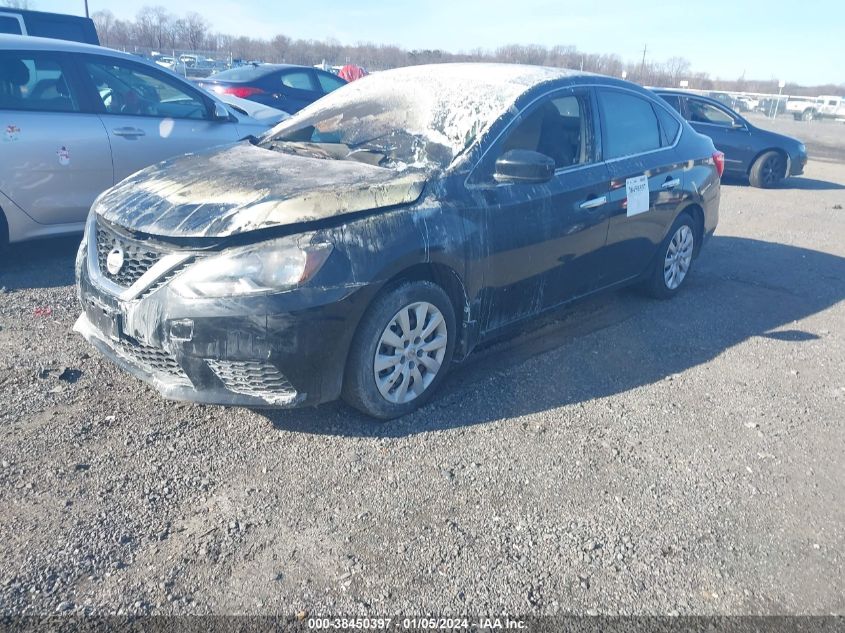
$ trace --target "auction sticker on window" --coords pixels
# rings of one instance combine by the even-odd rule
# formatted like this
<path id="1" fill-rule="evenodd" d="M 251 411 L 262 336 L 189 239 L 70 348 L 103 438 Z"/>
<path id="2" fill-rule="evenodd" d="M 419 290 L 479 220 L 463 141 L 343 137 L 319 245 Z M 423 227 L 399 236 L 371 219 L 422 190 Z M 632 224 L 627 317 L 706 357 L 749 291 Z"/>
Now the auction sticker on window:
<path id="1" fill-rule="evenodd" d="M 648 178 L 644 175 L 626 179 L 627 211 L 627 217 L 629 217 L 646 212 L 649 208 L 649 193 Z"/>

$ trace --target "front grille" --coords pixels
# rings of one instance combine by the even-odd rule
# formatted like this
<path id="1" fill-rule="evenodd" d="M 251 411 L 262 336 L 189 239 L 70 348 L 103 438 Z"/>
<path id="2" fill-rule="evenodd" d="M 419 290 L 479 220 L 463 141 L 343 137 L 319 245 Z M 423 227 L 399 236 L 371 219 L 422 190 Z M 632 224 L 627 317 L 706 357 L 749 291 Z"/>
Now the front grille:
<path id="1" fill-rule="evenodd" d="M 149 373 L 161 376 L 167 376 L 182 379 L 188 378 L 173 356 L 163 349 L 142 344 L 136 341 L 121 339 L 117 344 L 118 351 L 134 363 Z"/>
<path id="2" fill-rule="evenodd" d="M 295 388 L 275 366 L 264 362 L 215 360 L 211 359 L 206 359 L 208 366 L 221 381 L 227 389 L 233 392 L 278 403 L 292 402 L 297 393 Z"/>
<path id="3" fill-rule="evenodd" d="M 157 279 L 140 294 L 138 298 L 144 298 L 159 288 L 163 286 L 195 260 L 191 258 L 184 261 Z"/>
<path id="4" fill-rule="evenodd" d="M 96 230 L 96 241 L 99 270 L 102 275 L 119 286 L 127 288 L 131 286 L 165 255 L 146 244 L 129 240 L 118 235 L 109 229 L 98 224 Z M 120 248 L 124 255 L 124 264 L 114 275 L 107 270 L 107 259 L 110 252 L 116 248 Z"/>

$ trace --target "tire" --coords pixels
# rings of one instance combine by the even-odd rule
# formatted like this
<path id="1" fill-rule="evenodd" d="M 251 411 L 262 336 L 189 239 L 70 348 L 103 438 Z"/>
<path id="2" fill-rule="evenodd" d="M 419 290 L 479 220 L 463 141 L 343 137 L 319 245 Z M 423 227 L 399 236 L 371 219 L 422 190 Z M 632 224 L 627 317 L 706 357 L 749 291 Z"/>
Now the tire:
<path id="1" fill-rule="evenodd" d="M 428 281 L 404 282 L 380 294 L 368 308 L 354 336 L 347 361 L 342 394 L 343 399 L 351 406 L 372 417 L 387 420 L 406 415 L 429 401 L 446 374 L 453 355 L 457 332 L 454 308 L 447 294 L 440 286 Z M 418 315 L 422 315 L 422 330 L 418 321 Z M 380 368 L 376 368 L 377 352 Z M 442 335 L 446 337 L 445 345 L 442 344 Z M 425 334 L 422 338 L 414 334 Z M 422 385 L 418 392 L 416 385 Z"/>
<path id="2" fill-rule="evenodd" d="M 806 121 L 812 121 L 814 118 L 815 114 L 813 110 L 809 109 L 804 111 L 801 117 L 801 120 Z"/>
<path id="3" fill-rule="evenodd" d="M 749 181 L 752 186 L 760 188 L 770 188 L 775 187 L 783 181 L 786 175 L 786 162 L 782 154 L 776 151 L 769 151 L 761 154 L 753 164 L 749 172 Z"/>
<path id="4" fill-rule="evenodd" d="M 690 273 L 700 237 L 695 223 L 690 215 L 684 212 L 677 217 L 666 237 L 660 246 L 651 270 L 646 277 L 644 288 L 649 295 L 655 298 L 664 300 L 672 298 L 679 292 Z M 677 266 L 674 270 L 680 275 L 680 279 L 674 278 L 670 279 L 670 267 L 669 260 L 672 255 L 671 248 L 677 253 L 679 247 L 683 249 L 676 259 Z"/>

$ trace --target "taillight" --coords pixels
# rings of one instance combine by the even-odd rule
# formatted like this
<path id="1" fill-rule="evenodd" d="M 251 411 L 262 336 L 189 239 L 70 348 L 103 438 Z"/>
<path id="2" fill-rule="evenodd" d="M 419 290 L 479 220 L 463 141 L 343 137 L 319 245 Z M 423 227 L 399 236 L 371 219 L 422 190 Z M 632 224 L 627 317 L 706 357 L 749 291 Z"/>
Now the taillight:
<path id="1" fill-rule="evenodd" d="M 721 178 L 724 172 L 724 165 L 725 167 L 724 158 L 724 153 L 720 151 L 715 151 L 712 155 L 713 162 L 716 168 L 719 177 Z"/>
<path id="2" fill-rule="evenodd" d="M 213 90 L 219 94 L 230 94 L 237 97 L 246 99 L 253 95 L 265 93 L 260 88 L 250 87 L 218 86 L 216 86 Z"/>

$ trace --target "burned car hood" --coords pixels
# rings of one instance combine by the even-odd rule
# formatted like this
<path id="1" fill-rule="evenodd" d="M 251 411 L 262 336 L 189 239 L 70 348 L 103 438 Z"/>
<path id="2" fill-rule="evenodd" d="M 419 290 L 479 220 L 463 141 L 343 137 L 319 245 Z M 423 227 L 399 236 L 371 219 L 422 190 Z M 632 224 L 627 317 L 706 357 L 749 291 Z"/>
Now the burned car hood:
<path id="1" fill-rule="evenodd" d="M 92 210 L 109 222 L 124 228 L 162 237 L 226 237 L 255 230 L 326 219 L 345 214 L 411 203 L 421 196 L 427 174 L 421 171 L 396 171 L 349 160 L 322 159 L 282 153 L 243 142 L 165 161 L 134 174 L 100 196 Z"/>

